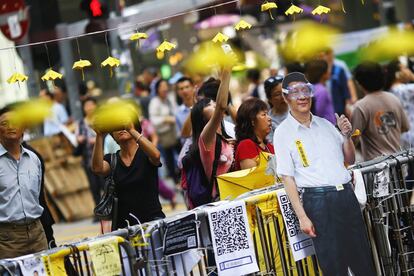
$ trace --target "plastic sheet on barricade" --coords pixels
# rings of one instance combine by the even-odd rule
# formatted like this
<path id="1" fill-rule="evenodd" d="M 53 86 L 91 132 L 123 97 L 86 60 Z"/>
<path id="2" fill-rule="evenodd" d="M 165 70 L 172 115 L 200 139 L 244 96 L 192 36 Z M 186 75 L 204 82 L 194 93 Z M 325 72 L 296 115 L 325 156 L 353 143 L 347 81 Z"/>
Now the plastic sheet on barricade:
<path id="1" fill-rule="evenodd" d="M 233 199 L 240 195 L 250 191 L 272 185 L 276 183 L 276 179 L 274 175 L 270 173 L 265 173 L 268 169 L 268 165 L 274 166 L 268 163 L 272 155 L 267 153 L 261 152 L 259 159 L 259 165 L 250 169 L 242 170 L 229 173 L 217 176 L 217 180 L 219 188 L 220 194 L 220 199 Z"/>

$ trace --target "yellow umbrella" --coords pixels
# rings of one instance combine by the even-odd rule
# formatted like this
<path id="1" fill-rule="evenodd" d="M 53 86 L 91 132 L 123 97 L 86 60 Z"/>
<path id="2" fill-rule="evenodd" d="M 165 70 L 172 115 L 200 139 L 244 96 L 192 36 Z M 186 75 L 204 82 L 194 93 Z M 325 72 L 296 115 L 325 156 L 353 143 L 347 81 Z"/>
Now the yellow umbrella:
<path id="1" fill-rule="evenodd" d="M 80 59 L 79 61 L 74 62 L 72 69 L 79 70 L 81 70 L 82 74 L 82 80 L 84 80 L 84 73 L 83 69 L 86 67 L 88 67 L 92 65 L 90 61 L 88 60 L 84 60 Z"/>
<path id="2" fill-rule="evenodd" d="M 94 113 L 93 128 L 104 133 L 108 133 L 113 131 L 125 129 L 131 122 L 134 123 L 139 119 L 138 115 L 138 111 L 135 106 L 131 103 L 127 101 L 123 100 L 119 100 L 114 102 L 106 103 L 98 107 Z"/>
<path id="3" fill-rule="evenodd" d="M 293 15 L 294 21 L 295 19 L 295 14 L 298 14 L 304 12 L 302 11 L 304 10 L 299 7 L 293 4 L 289 7 L 289 9 L 285 11 L 285 14 L 288 15 Z"/>
<path id="4" fill-rule="evenodd" d="M 298 60 L 303 61 L 308 59 L 313 58 L 322 51 L 326 49 L 334 46 L 335 36 L 339 32 L 335 29 L 318 23 L 309 22 L 305 22 L 298 25 L 298 28 L 292 31 L 287 38 L 281 45 L 281 52 L 286 60 Z"/>
<path id="5" fill-rule="evenodd" d="M 30 100 L 22 102 L 18 104 L 13 108 L 11 113 L 10 120 L 11 124 L 20 127 L 33 127 L 42 124 L 44 120 L 50 116 L 51 112 L 52 104 L 46 100 L 40 99 L 36 99 L 34 100 Z"/>
<path id="6" fill-rule="evenodd" d="M 176 46 L 176 45 L 172 43 L 167 41 L 163 41 L 156 49 L 157 52 L 161 52 L 163 53 L 167 51 L 169 51 L 177 47 Z"/>
<path id="7" fill-rule="evenodd" d="M 226 42 L 229 38 L 229 37 L 225 35 L 220 32 L 218 32 L 212 40 L 214 43 L 221 42 L 221 43 Z"/>
<path id="8" fill-rule="evenodd" d="M 148 37 L 149 36 L 145 33 L 138 32 L 133 34 L 132 34 L 129 39 L 132 41 L 140 40 L 141 39 L 147 39 Z"/>
<path id="9" fill-rule="evenodd" d="M 53 81 L 57 79 L 62 79 L 63 75 L 51 69 L 50 69 L 40 78 L 44 81 L 51 81 L 49 80 Z"/>
<path id="10" fill-rule="evenodd" d="M 395 29 L 391 29 L 379 37 L 362 50 L 362 58 L 369 60 L 381 61 L 396 58 L 402 55 L 410 55 L 414 54 L 414 31 L 400 30 Z"/>
<path id="11" fill-rule="evenodd" d="M 27 80 L 28 78 L 29 77 L 23 74 L 19 73 L 15 72 L 17 73 L 15 73 L 7 79 L 7 82 L 10 84 L 18 82 L 23 82 Z"/>
<path id="12" fill-rule="evenodd" d="M 235 26 L 234 28 L 238 31 L 242 30 L 249 29 L 253 26 L 244 20 L 240 20 Z"/>
<path id="13" fill-rule="evenodd" d="M 321 15 L 326 14 L 330 12 L 331 10 L 330 8 L 320 5 L 318 5 L 311 13 L 314 15 L 318 15 L 323 16 Z"/>
<path id="14" fill-rule="evenodd" d="M 108 58 L 104 60 L 101 64 L 101 67 L 109 67 L 110 73 L 110 77 L 114 76 L 113 75 L 112 67 L 118 67 L 120 64 L 120 60 L 116 58 L 109 56 Z"/>
<path id="15" fill-rule="evenodd" d="M 261 5 L 261 10 L 262 12 L 267 11 L 268 11 L 272 20 L 274 19 L 272 14 L 271 11 L 272 9 L 276 9 L 277 7 L 276 3 L 272 2 L 267 2 Z"/>
<path id="16" fill-rule="evenodd" d="M 199 48 L 191 54 L 185 63 L 185 67 L 195 73 L 208 74 L 215 68 L 217 68 L 229 66 L 233 66 L 237 64 L 237 56 L 233 53 L 229 54 L 225 54 L 224 50 L 217 44 L 209 41 L 201 44 Z"/>

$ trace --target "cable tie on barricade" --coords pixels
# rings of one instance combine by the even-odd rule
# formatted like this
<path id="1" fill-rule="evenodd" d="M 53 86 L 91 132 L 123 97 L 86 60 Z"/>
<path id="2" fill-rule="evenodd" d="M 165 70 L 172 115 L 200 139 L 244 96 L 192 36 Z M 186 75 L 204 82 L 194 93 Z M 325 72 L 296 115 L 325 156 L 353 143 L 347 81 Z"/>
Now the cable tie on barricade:
<path id="1" fill-rule="evenodd" d="M 130 216 L 134 218 L 135 218 L 138 223 L 139 224 L 137 224 L 141 231 L 142 238 L 144 242 L 144 244 L 148 244 L 148 243 L 145 237 L 145 233 L 141 223 L 140 221 L 134 214 L 130 213 L 129 214 Z"/>

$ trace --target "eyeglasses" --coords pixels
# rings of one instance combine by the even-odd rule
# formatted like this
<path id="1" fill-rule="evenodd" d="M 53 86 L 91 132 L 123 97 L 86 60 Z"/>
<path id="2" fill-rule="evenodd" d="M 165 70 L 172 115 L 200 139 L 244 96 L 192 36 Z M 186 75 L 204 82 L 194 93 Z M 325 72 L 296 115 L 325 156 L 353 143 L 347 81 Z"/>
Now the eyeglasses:
<path id="1" fill-rule="evenodd" d="M 291 99 L 296 100 L 302 98 L 308 98 L 313 97 L 313 86 L 309 83 L 300 83 L 292 86 L 286 87 L 288 88 L 281 90 Z"/>

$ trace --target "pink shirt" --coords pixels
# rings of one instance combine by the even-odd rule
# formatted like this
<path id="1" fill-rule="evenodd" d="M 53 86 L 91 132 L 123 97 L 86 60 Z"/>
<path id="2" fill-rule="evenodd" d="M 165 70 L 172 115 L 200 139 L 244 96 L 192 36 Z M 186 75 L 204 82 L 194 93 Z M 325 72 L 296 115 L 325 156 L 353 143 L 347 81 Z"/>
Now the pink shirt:
<path id="1" fill-rule="evenodd" d="M 233 162 L 233 158 L 234 146 L 222 140 L 222 145 L 221 154 L 219 159 L 218 164 L 216 175 L 220 175 L 228 172 L 230 169 Z M 215 154 L 214 146 L 216 142 L 215 138 L 210 149 L 206 148 L 202 137 L 200 137 L 199 142 L 200 157 L 207 177 L 209 180 L 211 179 L 213 162 L 214 162 L 214 152 Z"/>

